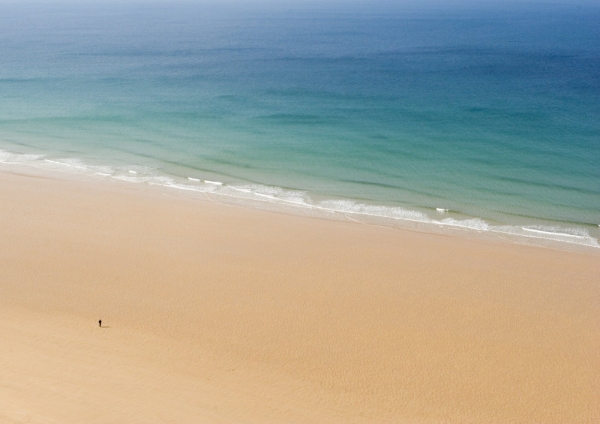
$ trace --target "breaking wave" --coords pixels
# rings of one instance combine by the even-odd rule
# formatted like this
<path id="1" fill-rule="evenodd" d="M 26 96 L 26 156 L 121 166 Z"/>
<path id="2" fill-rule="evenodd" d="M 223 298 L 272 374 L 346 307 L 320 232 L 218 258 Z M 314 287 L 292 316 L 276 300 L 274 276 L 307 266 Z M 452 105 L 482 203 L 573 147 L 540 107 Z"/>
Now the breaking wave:
<path id="1" fill-rule="evenodd" d="M 360 203 L 350 199 L 335 199 L 315 200 L 307 192 L 257 184 L 230 184 L 220 181 L 203 179 L 190 176 L 180 177 L 161 174 L 157 169 L 144 166 L 118 166 L 92 165 L 76 158 L 50 158 L 40 154 L 20 154 L 0 150 L 0 164 L 32 167 L 44 170 L 83 175 L 104 179 L 112 179 L 130 183 L 151 185 L 201 194 L 213 198 L 231 198 L 252 203 L 259 202 L 282 206 L 291 211 L 296 210 L 310 211 L 321 215 L 349 219 L 362 222 L 393 223 L 414 223 L 425 229 L 432 228 L 458 230 L 502 235 L 512 237 L 517 241 L 524 240 L 534 243 L 538 242 L 566 243 L 596 248 L 600 248 L 599 240 L 592 236 L 586 228 L 548 225 L 494 225 L 481 218 L 460 218 L 449 216 L 451 212 L 444 208 L 437 208 L 430 214 L 423 211 L 413 210 L 402 207 Z"/>

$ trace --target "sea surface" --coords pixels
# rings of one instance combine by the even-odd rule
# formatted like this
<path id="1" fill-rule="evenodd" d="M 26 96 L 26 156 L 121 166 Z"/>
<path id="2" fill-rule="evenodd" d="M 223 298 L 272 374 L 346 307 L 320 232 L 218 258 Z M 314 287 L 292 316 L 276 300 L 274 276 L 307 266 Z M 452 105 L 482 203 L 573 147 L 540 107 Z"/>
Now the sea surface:
<path id="1" fill-rule="evenodd" d="M 500 2 L 490 6 L 472 3 L 442 5 L 393 2 L 367 5 L 355 2 L 237 3 L 159 2 L 0 3 L 0 169 L 17 165 L 169 188 L 215 200 L 290 212 L 435 231 L 462 231 L 528 243 L 600 247 L 600 3 Z"/>

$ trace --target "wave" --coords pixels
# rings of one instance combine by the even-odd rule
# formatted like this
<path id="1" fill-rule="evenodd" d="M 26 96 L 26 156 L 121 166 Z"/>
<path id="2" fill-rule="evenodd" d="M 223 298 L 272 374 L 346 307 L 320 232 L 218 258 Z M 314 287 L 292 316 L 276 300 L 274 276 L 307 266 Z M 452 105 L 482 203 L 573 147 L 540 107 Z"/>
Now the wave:
<path id="1" fill-rule="evenodd" d="M 301 210 L 313 212 L 319 215 L 368 223 L 375 222 L 380 224 L 407 223 L 417 224 L 419 228 L 459 230 L 512 237 L 516 241 L 526 241 L 536 243 L 566 243 L 596 248 L 600 248 L 599 241 L 584 228 L 549 225 L 502 225 L 492 224 L 481 218 L 462 218 L 447 216 L 452 213 L 446 208 L 437 207 L 431 214 L 398 206 L 367 204 L 348 199 L 336 199 L 314 200 L 307 192 L 257 184 L 229 184 L 219 181 L 203 179 L 190 176 L 184 177 L 162 174 L 155 168 L 143 166 L 120 166 L 92 165 L 76 158 L 50 158 L 40 154 L 20 154 L 0 150 L 0 164 L 35 167 L 43 170 L 85 175 L 104 179 L 109 178 L 129 183 L 144 184 L 223 198 L 232 198 L 253 204 L 257 202 L 275 205 L 291 210 Z"/>

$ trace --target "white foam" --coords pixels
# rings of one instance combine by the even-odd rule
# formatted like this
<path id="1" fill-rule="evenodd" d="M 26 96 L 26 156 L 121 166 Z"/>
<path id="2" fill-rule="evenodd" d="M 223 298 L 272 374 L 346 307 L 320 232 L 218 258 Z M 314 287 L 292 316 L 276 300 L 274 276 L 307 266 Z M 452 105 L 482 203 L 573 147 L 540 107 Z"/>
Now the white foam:
<path id="1" fill-rule="evenodd" d="M 130 177 L 126 176 L 117 175 L 112 177 L 115 178 L 115 179 L 123 181 L 135 183 L 142 182 L 139 178 L 134 177 Z"/>
<path id="2" fill-rule="evenodd" d="M 501 234 L 505 234 L 514 236 L 523 237 L 527 239 L 536 239 L 550 241 L 573 244 L 582 245 L 596 248 L 600 248 L 600 245 L 597 239 L 591 236 L 587 230 L 579 228 L 549 227 L 538 226 L 538 228 L 514 226 L 498 226 L 492 227 L 491 231 Z"/>
<path id="3" fill-rule="evenodd" d="M 269 195 L 258 193 L 254 193 L 254 195 L 261 197 L 267 198 L 275 200 L 280 200 L 275 197 L 276 196 Z"/>
<path id="4" fill-rule="evenodd" d="M 66 159 L 56 160 L 44 159 L 44 161 L 53 165 L 54 166 L 72 168 L 80 170 L 86 170 L 89 168 L 83 164 L 80 160 L 76 159 Z"/>
<path id="5" fill-rule="evenodd" d="M 152 176 L 148 176 L 140 177 L 141 182 L 144 182 L 151 185 L 156 185 L 171 186 L 175 184 L 176 183 L 174 179 L 170 177 L 166 176 L 154 175 L 150 175 Z"/>
<path id="6" fill-rule="evenodd" d="M 418 222 L 431 222 L 431 219 L 425 214 L 421 212 L 405 209 L 400 207 L 395 207 L 376 205 L 368 205 L 359 203 L 349 200 L 328 200 L 320 203 L 319 206 L 326 209 L 337 212 L 341 212 L 345 214 L 351 214 L 398 220 L 402 220 Z"/>
<path id="7" fill-rule="evenodd" d="M 546 238 L 547 240 L 573 242 L 560 237 L 561 232 L 552 231 L 536 230 L 534 235 L 525 232 L 518 226 L 493 226 L 478 218 L 464 219 L 446 218 L 442 220 L 433 219 L 424 213 L 399 207 L 361 204 L 351 200 L 327 200 L 316 203 L 311 202 L 305 193 L 286 190 L 276 187 L 254 185 L 252 186 L 230 186 L 214 194 L 240 196 L 256 200 L 281 203 L 296 207 L 305 208 L 345 216 L 351 215 L 357 217 L 389 219 L 400 221 L 405 221 L 438 226 L 444 228 L 453 228 L 470 231 L 496 233 L 529 238 Z M 582 234 L 576 236 L 582 244 L 594 247 L 600 247 L 597 240 L 589 235 L 585 230 L 578 230 Z M 543 233 L 546 237 L 540 237 Z"/>
<path id="8" fill-rule="evenodd" d="M 246 193 L 250 193 L 252 194 L 253 192 L 251 190 L 242 188 L 232 187 L 230 188 L 236 191 Z"/>
<path id="9" fill-rule="evenodd" d="M 260 202 L 265 202 L 299 208 L 355 221 L 385 223 L 386 220 L 412 222 L 440 228 L 456 229 L 468 231 L 494 233 L 513 236 L 523 240 L 527 239 L 560 242 L 600 248 L 598 240 L 590 235 L 587 230 L 580 228 L 534 225 L 523 226 L 509 225 L 492 225 L 479 218 L 461 219 L 450 217 L 442 219 L 435 219 L 422 212 L 396 206 L 370 205 L 346 199 L 315 201 L 305 192 L 285 189 L 278 187 L 262 185 L 226 185 L 219 181 L 203 180 L 190 177 L 184 178 L 162 175 L 156 169 L 142 166 L 131 166 L 115 169 L 108 166 L 89 165 L 76 158 L 49 159 L 44 155 L 11 153 L 0 149 L 0 163 L 7 164 L 25 165 L 47 170 L 102 177 L 108 177 L 130 183 L 140 183 L 193 192 L 206 193 Z M 450 210 L 443 208 L 435 208 L 438 213 L 446 214 Z M 204 184 L 187 184 L 183 181 L 198 182 L 203 181 Z"/>
<path id="10" fill-rule="evenodd" d="M 65 159 L 44 159 L 40 161 L 34 161 L 26 164 L 41 169 L 63 172 L 87 175 L 94 176 L 99 175 L 104 176 L 111 175 L 115 172 L 110 166 L 103 166 L 89 165 L 78 159 L 67 158 Z"/>
<path id="11" fill-rule="evenodd" d="M 461 220 L 457 220 L 453 218 L 447 218 L 441 221 L 434 221 L 436 224 L 444 226 L 457 227 L 471 230 L 480 231 L 490 231 L 490 226 L 484 221 L 478 218 L 469 219 Z"/>
<path id="12" fill-rule="evenodd" d="M 550 231 L 546 231 L 538 229 L 525 227 L 522 227 L 523 230 L 537 233 L 550 235 L 560 237 L 570 237 L 582 239 L 587 237 L 583 235 L 571 234 L 563 232 Z"/>
<path id="13" fill-rule="evenodd" d="M 23 154 L 13 153 L 2 150 L 0 150 L 0 163 L 11 164 L 24 164 L 35 161 L 45 156 L 44 155 L 34 154 Z"/>
<path id="14" fill-rule="evenodd" d="M 200 187 L 195 185 L 183 184 L 178 184 L 174 183 L 165 185 L 167 187 L 182 190 L 188 191 L 203 192 L 209 192 L 211 191 L 210 187 L 209 189 Z"/>

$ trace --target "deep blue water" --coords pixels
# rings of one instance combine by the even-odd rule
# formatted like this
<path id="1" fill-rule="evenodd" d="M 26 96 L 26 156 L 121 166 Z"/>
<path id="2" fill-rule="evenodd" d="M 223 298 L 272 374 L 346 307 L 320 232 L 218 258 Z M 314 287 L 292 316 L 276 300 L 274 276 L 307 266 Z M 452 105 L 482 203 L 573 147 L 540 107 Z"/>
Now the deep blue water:
<path id="1" fill-rule="evenodd" d="M 149 4 L 0 4 L 0 155 L 1 161 L 145 183 L 161 184 L 202 192 L 321 211 L 340 211 L 355 219 L 387 219 L 391 222 L 428 222 L 434 226 L 474 228 L 597 246 L 600 202 L 600 6 L 592 3 L 575 5 L 518 3 L 490 6 L 409 6 L 396 3 L 368 7 L 355 4 L 305 5 L 158 3 Z"/>

